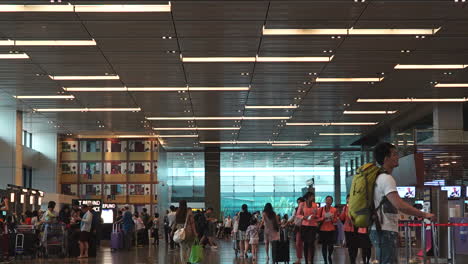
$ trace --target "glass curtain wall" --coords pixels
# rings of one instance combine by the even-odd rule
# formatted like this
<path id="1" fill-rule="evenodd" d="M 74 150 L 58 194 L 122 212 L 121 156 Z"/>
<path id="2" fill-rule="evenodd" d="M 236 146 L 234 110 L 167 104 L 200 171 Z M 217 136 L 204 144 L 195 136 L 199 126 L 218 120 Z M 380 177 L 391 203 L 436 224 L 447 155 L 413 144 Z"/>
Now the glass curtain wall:
<path id="1" fill-rule="evenodd" d="M 317 202 L 324 203 L 326 195 L 334 196 L 334 179 L 333 152 L 222 152 L 221 157 L 221 205 L 224 215 L 233 215 L 241 210 L 241 204 L 247 204 L 251 211 L 262 211 L 265 203 L 271 202 L 277 213 L 291 215 L 296 205 L 297 198 L 303 195 L 307 186 L 306 182 L 314 178 Z M 344 167 L 341 165 L 341 198 L 344 202 L 346 195 L 345 174 Z"/>
<path id="2" fill-rule="evenodd" d="M 205 182 L 204 153 L 202 152 L 167 152 L 168 185 L 170 186 L 171 200 L 173 202 L 177 202 L 180 200 L 186 200 L 189 202 L 203 202 L 205 194 L 204 189 Z"/>

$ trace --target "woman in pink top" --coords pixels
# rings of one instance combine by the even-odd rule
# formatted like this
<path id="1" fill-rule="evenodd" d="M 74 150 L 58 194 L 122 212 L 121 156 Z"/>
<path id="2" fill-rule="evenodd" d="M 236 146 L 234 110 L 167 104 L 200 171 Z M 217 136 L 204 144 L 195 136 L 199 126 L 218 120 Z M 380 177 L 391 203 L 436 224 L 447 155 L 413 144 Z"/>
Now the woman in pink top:
<path id="1" fill-rule="evenodd" d="M 297 217 L 302 218 L 301 233 L 301 237 L 304 244 L 304 256 L 306 264 L 313 263 L 315 248 L 315 242 L 317 231 L 317 213 L 318 207 L 315 202 L 315 193 L 309 192 L 304 195 L 304 198 L 306 201 L 300 204 L 298 210 Z"/>
<path id="2" fill-rule="evenodd" d="M 333 202 L 333 196 L 326 196 L 326 203 L 325 207 L 320 208 L 318 215 L 318 221 L 321 222 L 320 230 L 319 231 L 320 241 L 322 244 L 322 253 L 325 264 L 332 264 L 332 259 L 331 257 L 334 249 L 334 245 L 336 241 L 336 227 L 335 225 L 338 219 L 337 210 L 331 206 Z"/>
<path id="3" fill-rule="evenodd" d="M 301 232 L 302 218 L 299 217 L 299 208 L 300 204 L 304 202 L 306 200 L 302 197 L 299 197 L 297 200 L 298 207 L 295 208 L 295 211 L 293 217 L 290 221 L 294 224 L 295 242 L 296 255 L 297 259 L 295 263 L 293 264 L 300 264 L 303 254 L 303 242 L 301 236 Z"/>

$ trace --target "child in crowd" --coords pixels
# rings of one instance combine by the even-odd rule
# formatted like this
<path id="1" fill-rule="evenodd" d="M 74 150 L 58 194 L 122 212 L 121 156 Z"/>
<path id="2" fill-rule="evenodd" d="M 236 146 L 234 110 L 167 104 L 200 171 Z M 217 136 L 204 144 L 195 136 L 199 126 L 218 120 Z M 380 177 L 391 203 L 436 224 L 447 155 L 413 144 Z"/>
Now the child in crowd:
<path id="1" fill-rule="evenodd" d="M 249 237 L 249 243 L 251 247 L 252 255 L 252 260 L 256 262 L 258 249 L 259 239 L 259 227 L 258 222 L 256 218 L 252 218 L 246 232 L 248 237 Z M 247 255 L 248 248 L 246 248 L 246 252 L 243 254 Z"/>

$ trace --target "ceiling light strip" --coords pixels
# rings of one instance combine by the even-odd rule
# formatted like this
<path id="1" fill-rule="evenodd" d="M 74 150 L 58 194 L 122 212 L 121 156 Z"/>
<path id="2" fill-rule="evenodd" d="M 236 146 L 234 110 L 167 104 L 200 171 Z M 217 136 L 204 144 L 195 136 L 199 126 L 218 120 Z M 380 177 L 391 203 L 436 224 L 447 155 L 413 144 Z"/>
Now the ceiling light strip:
<path id="1" fill-rule="evenodd" d="M 360 133 L 319 133 L 320 136 L 359 136 L 362 134 Z"/>
<path id="2" fill-rule="evenodd" d="M 121 92 L 125 91 L 132 92 L 167 92 L 190 91 L 247 91 L 251 88 L 247 87 L 63 87 L 64 91 L 85 92 L 106 92 L 110 91 Z"/>
<path id="3" fill-rule="evenodd" d="M 394 114 L 398 111 L 344 111 L 343 114 Z"/>
<path id="4" fill-rule="evenodd" d="M 360 98 L 356 100 L 358 101 L 356 102 L 366 103 L 413 103 L 434 102 L 468 102 L 468 98 L 398 98 L 368 99 L 364 99 Z"/>
<path id="5" fill-rule="evenodd" d="M 268 29 L 263 26 L 263 35 L 433 35 L 437 33 L 441 28 L 423 29 L 365 29 L 346 28 L 326 29 Z"/>
<path id="6" fill-rule="evenodd" d="M 292 118 L 290 117 L 245 117 L 240 116 L 236 117 L 146 117 L 147 120 L 166 121 L 170 121 L 168 120 L 175 121 L 198 120 L 287 120 Z"/>
<path id="7" fill-rule="evenodd" d="M 15 4 L 7 5 L 0 5 L 0 12 L 84 12 L 116 12 L 120 13 L 137 12 L 171 12 L 171 5 L 169 1 L 169 4 L 163 5 L 120 5 L 116 4 L 106 5 L 108 4 L 100 5 L 70 5 L 72 4 L 65 5 L 61 5 L 57 4 L 53 5 L 13 5 Z"/>
<path id="8" fill-rule="evenodd" d="M 317 83 L 324 82 L 380 82 L 384 80 L 384 77 L 378 78 L 321 78 L 319 77 L 315 79 L 315 82 L 319 82 Z"/>
<path id="9" fill-rule="evenodd" d="M 34 109 L 34 111 L 39 112 L 137 112 L 141 111 L 141 108 L 37 108 L 39 109 Z"/>
<path id="10" fill-rule="evenodd" d="M 257 57 L 199 57 L 185 57 L 181 56 L 182 62 L 188 62 L 186 63 L 195 62 L 208 62 L 206 63 L 215 62 L 328 62 L 332 61 L 334 56 L 326 57 Z"/>
<path id="11" fill-rule="evenodd" d="M 377 122 L 335 122 L 315 123 L 306 123 L 302 122 L 304 123 L 286 123 L 287 126 L 367 126 L 376 125 L 379 123 Z"/>
<path id="12" fill-rule="evenodd" d="M 72 95 L 36 95 L 34 96 L 13 96 L 14 98 L 19 99 L 72 99 L 76 98 Z"/>
<path id="13" fill-rule="evenodd" d="M 269 106 L 266 105 L 264 106 L 256 105 L 258 106 L 253 105 L 251 106 L 245 106 L 245 109 L 294 109 L 298 108 L 298 105 L 280 106 L 276 105 L 276 106 L 271 105 Z"/>
<path id="14" fill-rule="evenodd" d="M 3 54 L 0 54 L 0 59 L 27 59 L 30 57 L 25 53 L 7 53 Z"/>
<path id="15" fill-rule="evenodd" d="M 121 78 L 117 75 L 112 75 L 94 76 L 55 76 L 49 75 L 49 78 L 53 80 L 117 80 Z"/>
<path id="16" fill-rule="evenodd" d="M 468 64 L 397 64 L 394 68 L 394 69 L 407 70 L 433 70 L 442 69 L 440 70 L 447 69 L 463 69 L 467 67 L 468 67 Z"/>
<path id="17" fill-rule="evenodd" d="M 240 130 L 240 127 L 171 127 L 167 128 L 153 128 L 153 130 L 160 131 L 170 131 L 185 130 L 189 131 L 196 130 Z"/>
<path id="18" fill-rule="evenodd" d="M 440 88 L 468 88 L 468 83 L 437 83 L 435 86 L 435 87 Z"/>

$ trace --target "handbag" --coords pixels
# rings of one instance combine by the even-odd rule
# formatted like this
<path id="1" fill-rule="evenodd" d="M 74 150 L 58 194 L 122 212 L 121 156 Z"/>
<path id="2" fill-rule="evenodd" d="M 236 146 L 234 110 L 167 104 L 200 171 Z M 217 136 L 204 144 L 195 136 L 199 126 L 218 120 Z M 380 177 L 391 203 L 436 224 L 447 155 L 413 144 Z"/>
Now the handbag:
<path id="1" fill-rule="evenodd" d="M 203 260 L 203 248 L 198 239 L 197 238 L 191 248 L 191 254 L 190 252 L 189 262 L 192 263 L 201 263 Z"/>
<path id="2" fill-rule="evenodd" d="M 173 237 L 173 241 L 176 243 L 180 243 L 185 240 L 187 235 L 186 234 L 186 228 L 189 215 L 187 211 L 186 221 L 185 219 L 184 227 L 179 229 L 175 231 Z"/>

